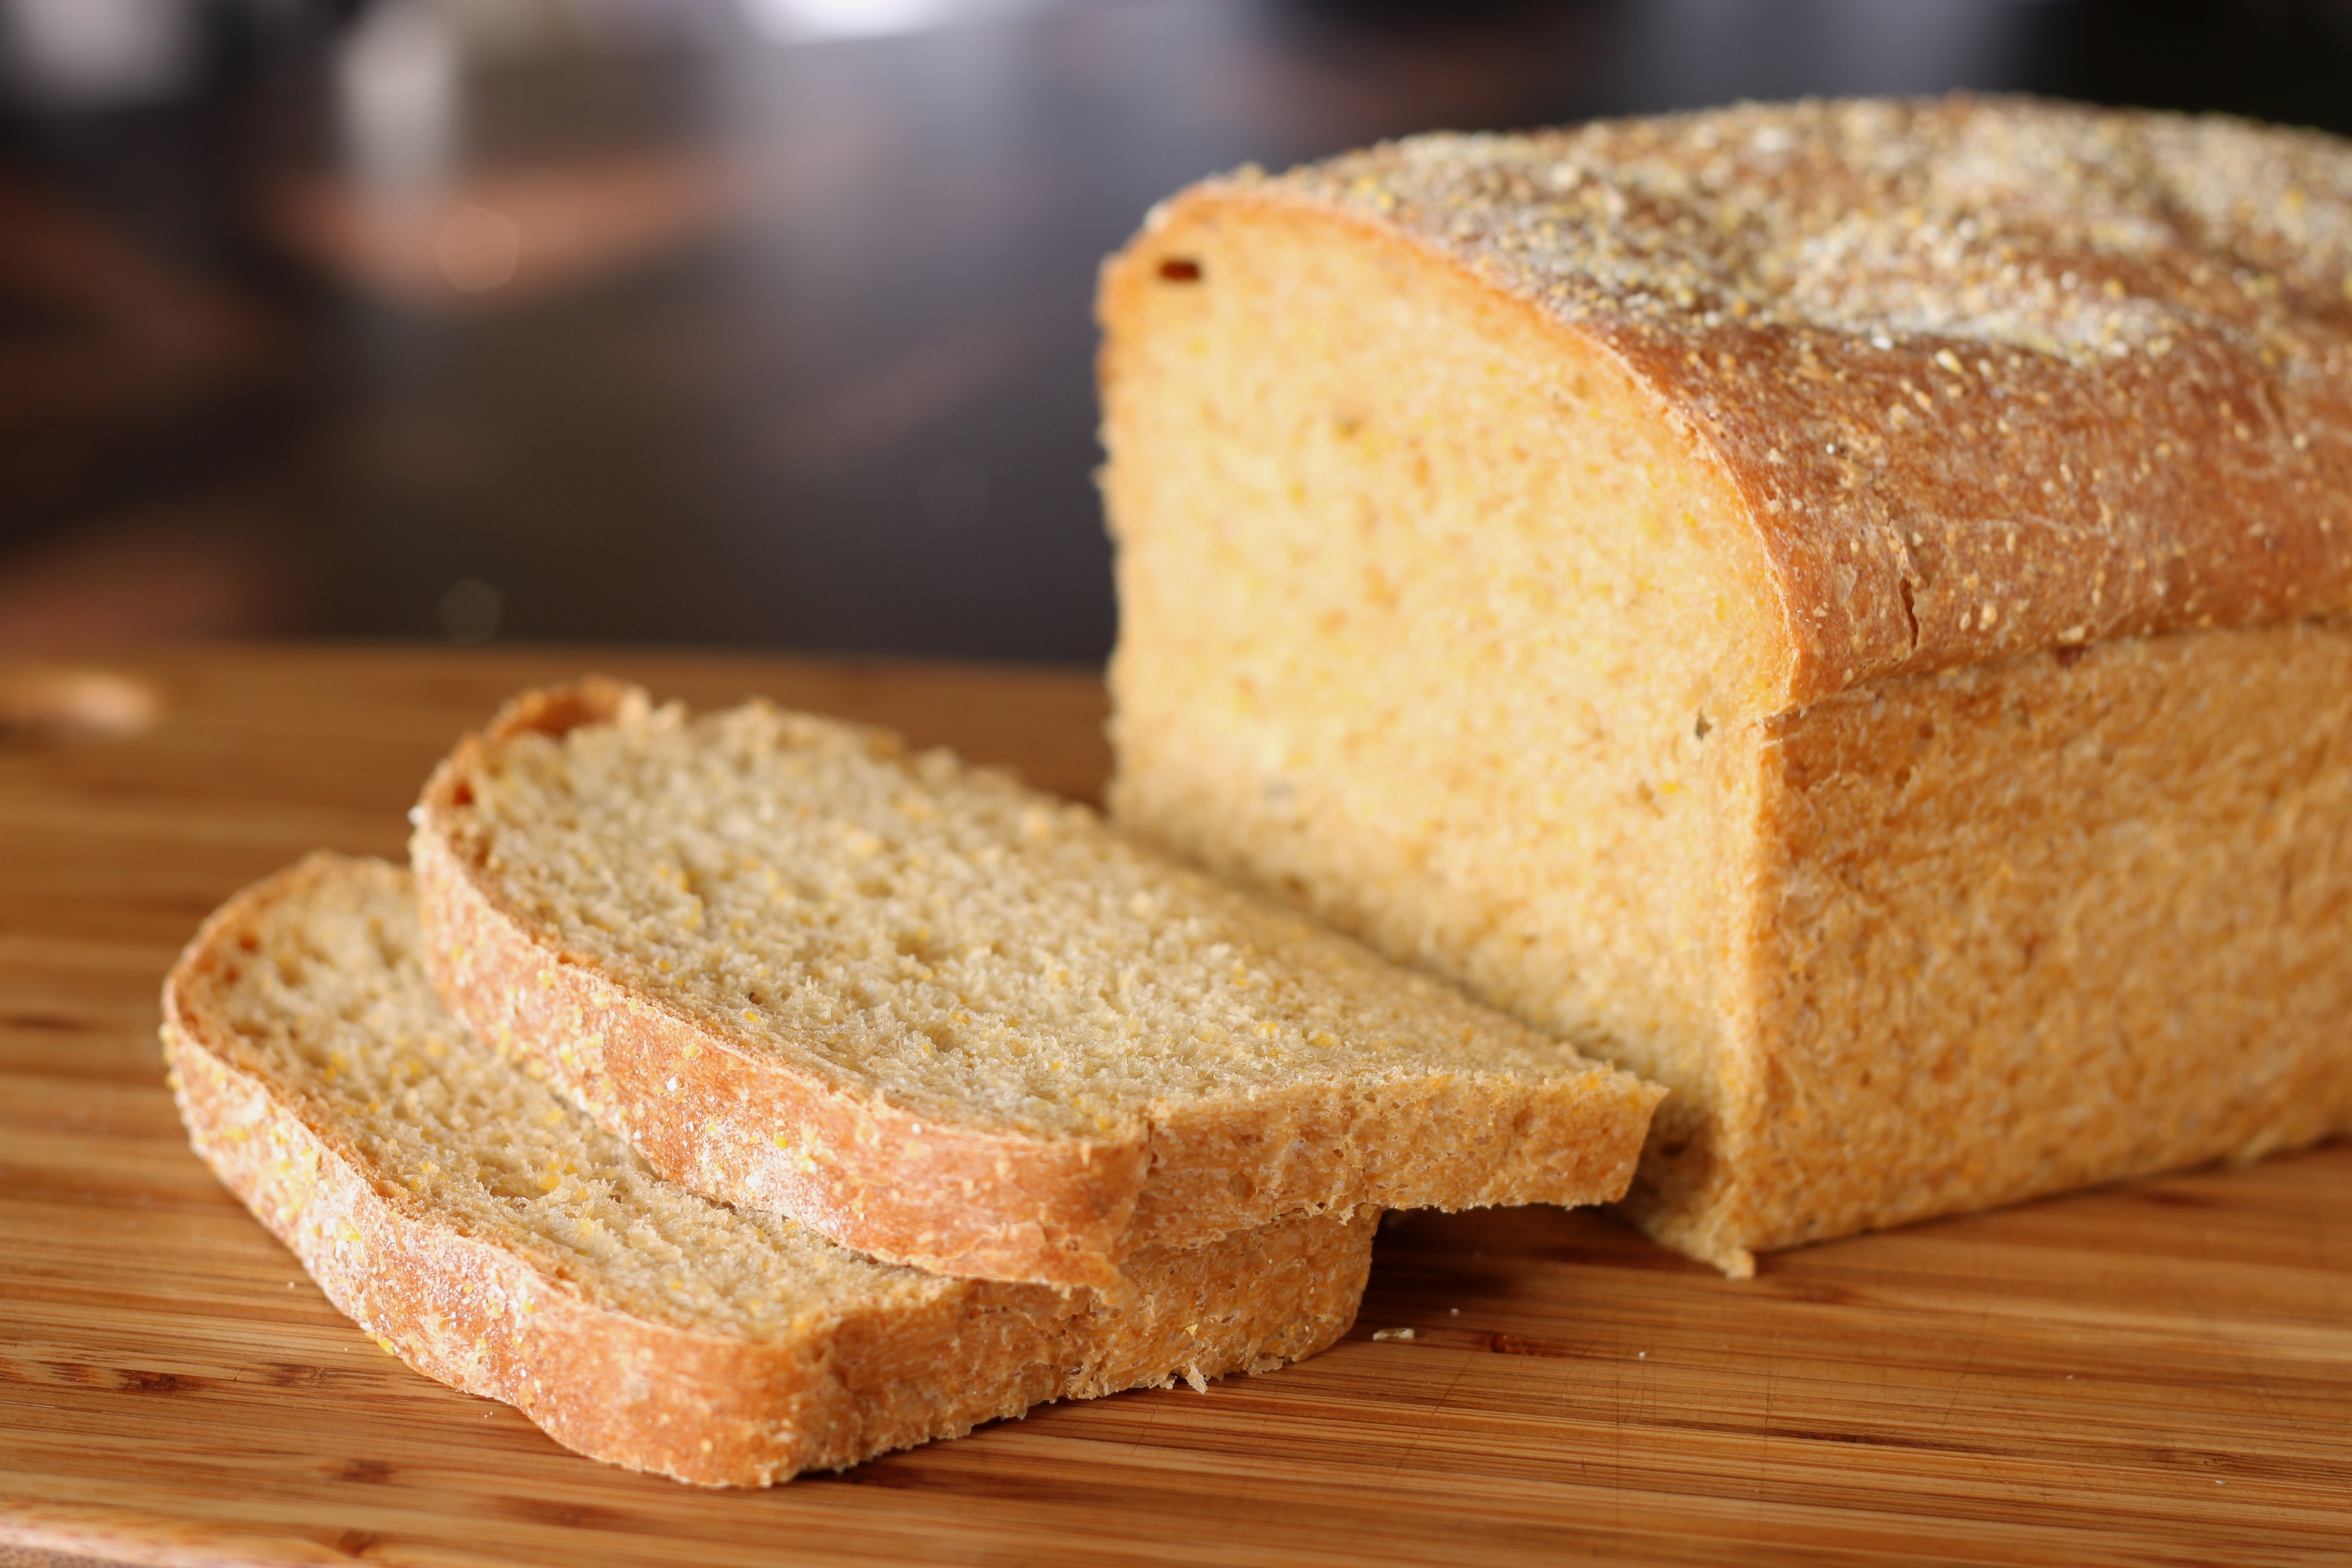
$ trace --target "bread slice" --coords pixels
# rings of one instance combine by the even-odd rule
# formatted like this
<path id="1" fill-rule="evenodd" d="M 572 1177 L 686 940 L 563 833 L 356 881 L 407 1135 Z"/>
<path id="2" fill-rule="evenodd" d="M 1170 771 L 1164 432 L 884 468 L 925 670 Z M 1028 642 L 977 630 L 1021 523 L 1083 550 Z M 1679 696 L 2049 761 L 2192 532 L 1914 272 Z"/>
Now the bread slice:
<path id="1" fill-rule="evenodd" d="M 206 922 L 166 982 L 164 1037 L 179 1102 L 196 1149 L 344 1310 L 394 1354 L 453 1386 L 511 1403 L 558 1440 L 591 1457 L 705 1485 L 761 1485 L 940 1436 L 1048 1401 L 1271 1367 L 1326 1346 L 1349 1325 L 1365 1278 L 1375 1216 L 1370 1210 L 1286 1220 L 1199 1248 L 1132 1258 L 1133 1303 L 1112 1310 L 1084 1293 L 939 1278 L 856 1256 L 782 1216 L 718 1206 L 667 1182 L 540 1083 L 469 1037 L 440 1005 L 421 969 L 412 881 L 393 867 L 320 855 L 243 892 Z"/>
<path id="2" fill-rule="evenodd" d="M 943 1272 L 1122 1290 L 1121 1268 L 1139 1247 L 1192 1246 L 1287 1215 L 1352 1207 L 1595 1202 L 1622 1192 L 1657 1092 L 1266 902 L 1129 843 L 1088 812 L 878 732 L 753 704 L 698 719 L 607 682 L 522 696 L 444 763 L 425 790 L 413 842 L 432 970 L 448 1004 L 486 1038 L 534 1062 L 675 1180 L 713 1197 L 791 1213 L 848 1246 Z"/>
<path id="3" fill-rule="evenodd" d="M 2352 1126 L 2352 170 L 2347 142 L 2233 121 L 1958 99 L 1759 106 L 1520 136 L 1416 138 L 1273 177 L 1248 171 L 1174 197 L 1103 276 L 1106 500 L 1119 548 L 1113 816 L 1128 825 L 1671 1087 L 1630 1203 L 1654 1234 L 1739 1272 L 1756 1250 L 2318 1137 Z"/>

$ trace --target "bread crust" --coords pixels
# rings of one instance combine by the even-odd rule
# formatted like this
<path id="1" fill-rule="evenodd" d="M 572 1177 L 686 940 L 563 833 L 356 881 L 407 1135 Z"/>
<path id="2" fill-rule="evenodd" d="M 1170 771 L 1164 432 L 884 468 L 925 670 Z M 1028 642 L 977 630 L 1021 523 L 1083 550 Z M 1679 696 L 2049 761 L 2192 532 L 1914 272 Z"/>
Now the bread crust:
<path id="1" fill-rule="evenodd" d="M 1467 1071 L 1339 1092 L 1315 1084 L 1159 1117 L 1125 1136 L 1051 1138 L 940 1123 L 847 1082 L 811 1050 L 792 1065 L 749 1056 L 728 1033 L 568 953 L 504 901 L 460 847 L 468 776 L 500 742 L 528 731 L 553 734 L 619 715 L 632 689 L 593 679 L 517 697 L 483 732 L 462 741 L 425 787 L 412 845 L 432 976 L 449 1005 L 480 1037 L 551 1077 L 669 1178 L 717 1200 L 783 1211 L 857 1250 L 937 1272 L 1088 1289 L 1116 1301 L 1132 1289 L 1126 1261 L 1143 1247 L 1188 1247 L 1286 1215 L 1343 1211 L 1362 1203 L 1458 1207 L 1522 1202 L 1594 1203 L 1620 1196 L 1631 1181 L 1651 1111 L 1662 1091 L 1610 1068 L 1541 1085 Z"/>
<path id="2" fill-rule="evenodd" d="M 1406 242 L 1435 265 L 1462 270 L 1614 354 L 1730 479 L 1767 556 L 1789 643 L 1777 708 L 1811 704 L 1880 677 L 1983 663 L 2055 647 L 2336 614 L 2352 607 L 2352 148 L 2336 138 L 2238 121 L 1968 98 L 1762 105 L 1506 137 L 1415 137 L 1268 178 L 1254 171 L 1194 187 L 1163 205 L 1110 269 L 1115 280 L 1175 258 L 1162 239 L 1224 207 L 1276 205 Z"/>
<path id="3" fill-rule="evenodd" d="M 733 1337 L 604 1307 L 385 1175 L 325 1114 L 280 1084 L 207 1004 L 243 961 L 236 943 L 260 910 L 332 876 L 398 876 L 381 865 L 318 855 L 239 894 L 205 922 L 165 982 L 163 1038 L 176 1097 L 195 1148 L 231 1190 L 301 1261 L 331 1300 L 390 1352 L 440 1382 L 513 1405 L 561 1443 L 595 1458 L 701 1485 L 761 1486 L 938 1437 L 1052 1400 L 1275 1366 L 1327 1346 L 1349 1326 L 1370 1262 L 1370 1212 L 1292 1220 L 1187 1252 L 1157 1251 L 1134 1260 L 1132 1303 L 1119 1310 L 1039 1286 L 945 1280 L 920 1304 L 850 1300 L 770 1342 Z"/>
<path id="4" fill-rule="evenodd" d="M 1598 1048 L 1675 1086 L 1626 1207 L 1665 1241 L 1744 1275 L 1758 1251 L 2328 1135 L 2352 1124 L 2352 1062 L 2344 1050 L 2347 803 L 2342 668 L 2352 630 L 2352 143 L 2238 121 L 1967 99 L 1756 106 L 1514 137 L 1420 137 L 1272 177 L 1248 170 L 1168 202 L 1103 274 L 1108 504 L 1122 548 L 1113 807 L 1124 822 L 1463 983 L 1539 1026 L 1617 1037 Z M 1660 761 L 1702 784 L 1622 837 L 1628 872 L 1548 884 L 1602 917 L 1510 927 L 1530 879 L 1492 822 L 1539 835 L 1563 820 L 1389 741 L 1382 726 L 1424 747 L 1449 730 L 1580 773 L 1579 799 L 1604 811 Z M 1490 658 L 1477 633 L 1489 601 L 1523 606 L 1516 574 L 1617 638 L 1612 668 Z M 1546 422 L 1576 437 L 1555 449 L 1664 501 L 1659 517 L 1619 499 L 1466 521 L 1446 510 L 1507 489 Z M 1391 645 L 1459 616 L 1465 658 L 1424 685 L 1344 667 L 1334 647 Z M 1479 353 L 1529 416 L 1447 424 L 1423 385 L 1475 392 Z M 1703 670 L 1696 721 L 1644 703 L 1643 675 Z M 1687 965 L 1630 963 L 1600 921 L 1628 908 L 1655 919 L 1639 940 Z M 1403 495 L 1412 525 L 1349 536 L 1350 507 L 1389 527 L 1362 475 Z M 1438 540 L 1471 564 L 1435 592 L 1413 574 Z M 1630 569 L 1582 575 L 1587 528 Z M 1530 695 L 1607 720 L 1569 733 Z M 1665 548 L 1677 510 L 1697 551 Z M 1676 924 L 1704 901 L 1722 925 Z"/>
<path id="5" fill-rule="evenodd" d="M 1628 1208 L 1677 1247 L 1743 1270 L 1748 1254 L 2224 1158 L 2250 1159 L 2352 1131 L 2352 968 L 2344 959 L 2352 878 L 2352 623 L 2293 623 L 2129 641 L 1884 682 L 1776 720 L 1771 786 L 1763 797 L 1763 878 L 1776 896 L 1755 912 L 1753 971 L 1759 987 L 1751 1055 L 1734 1075 L 1717 1133 L 1669 1158 L 1655 1140 Z"/>

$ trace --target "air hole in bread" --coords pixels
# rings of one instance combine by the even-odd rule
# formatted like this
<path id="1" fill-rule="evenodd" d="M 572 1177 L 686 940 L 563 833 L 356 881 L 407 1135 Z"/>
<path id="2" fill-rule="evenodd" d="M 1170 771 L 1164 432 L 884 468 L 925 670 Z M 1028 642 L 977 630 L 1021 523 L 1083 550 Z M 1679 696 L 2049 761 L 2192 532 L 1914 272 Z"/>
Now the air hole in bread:
<path id="1" fill-rule="evenodd" d="M 1163 259 L 1159 266 L 1159 276 L 1165 281 L 1182 283 L 1196 283 L 1202 280 L 1202 269 L 1199 261 L 1192 258 L 1172 257 Z"/>

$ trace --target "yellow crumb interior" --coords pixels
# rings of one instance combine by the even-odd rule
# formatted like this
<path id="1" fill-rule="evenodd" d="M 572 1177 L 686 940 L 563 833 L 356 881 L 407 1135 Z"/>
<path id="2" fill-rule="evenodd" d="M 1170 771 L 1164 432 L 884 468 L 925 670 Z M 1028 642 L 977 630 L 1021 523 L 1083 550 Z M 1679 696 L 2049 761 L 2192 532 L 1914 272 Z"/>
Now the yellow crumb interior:
<path id="1" fill-rule="evenodd" d="M 1787 655 L 1780 614 L 1735 496 L 1615 361 L 1531 308 L 1504 298 L 1411 244 L 1339 216 L 1241 195 L 1185 202 L 1138 241 L 1105 280 L 1107 497 L 1119 551 L 1122 637 L 1114 664 L 1117 816 L 1196 858 L 1277 891 L 1396 956 L 1445 972 L 1538 1027 L 1600 1040 L 1600 1050 L 1677 1090 L 1660 1111 L 1662 1127 L 1686 1121 L 1715 1097 L 1715 1050 L 1742 999 L 1737 949 L 1763 718 Z"/>
<path id="2" fill-rule="evenodd" d="M 302 883 L 299 895 L 263 903 L 240 934 L 239 959 L 197 981 L 211 992 L 203 1007 L 229 1029 L 231 1059 L 295 1100 L 305 1121 L 358 1153 L 377 1182 L 446 1223 L 506 1248 L 592 1302 L 654 1321 L 764 1341 L 793 1337 L 850 1312 L 925 1303 L 956 1283 L 873 1261 L 828 1242 L 789 1218 L 712 1204 L 659 1177 L 632 1151 L 467 1034 L 440 1005 L 419 963 L 415 905 L 405 872 L 358 862 Z"/>
<path id="3" fill-rule="evenodd" d="M 1426 978 L 1400 971 L 1278 905 L 1238 892 L 1126 840 L 1093 815 L 937 752 L 911 755 L 878 733 L 754 704 L 706 717 L 641 707 L 555 738 L 530 732 L 499 742 L 469 771 L 457 830 L 488 888 L 541 941 L 696 1018 L 742 1048 L 948 1121 L 1055 1135 L 1132 1134 L 1171 1107 L 1321 1081 L 1360 1089 L 1410 1077 L 1476 1070 L 1548 1079 L 1591 1071 L 1585 1059 Z"/>

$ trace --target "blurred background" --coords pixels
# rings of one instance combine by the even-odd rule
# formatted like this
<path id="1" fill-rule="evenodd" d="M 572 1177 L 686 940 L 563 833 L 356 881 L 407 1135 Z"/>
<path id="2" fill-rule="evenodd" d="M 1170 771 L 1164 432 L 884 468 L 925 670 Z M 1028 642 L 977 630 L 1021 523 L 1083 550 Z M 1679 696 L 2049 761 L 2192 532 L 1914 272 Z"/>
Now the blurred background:
<path id="1" fill-rule="evenodd" d="M 1416 129 L 1517 127 L 1759 97 L 1980 89 L 2239 113 L 2352 132 L 2352 0 L 1594 0 L 1585 4 L 1285 0 L 0 0 L 0 651 L 67 653 L 158 638 L 294 636 L 619 640 L 1082 662 L 1108 652 L 1115 620 L 1097 494 L 1089 304 L 1094 269 L 1160 195 L 1245 160 L 1276 167 Z"/>

